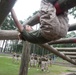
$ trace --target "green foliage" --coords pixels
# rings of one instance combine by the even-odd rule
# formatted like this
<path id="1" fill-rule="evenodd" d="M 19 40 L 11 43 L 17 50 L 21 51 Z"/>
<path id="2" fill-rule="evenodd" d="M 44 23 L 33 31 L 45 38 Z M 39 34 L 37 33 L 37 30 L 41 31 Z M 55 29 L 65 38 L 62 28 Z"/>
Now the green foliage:
<path id="1" fill-rule="evenodd" d="M 17 30 L 17 27 L 15 27 L 15 24 L 13 19 L 11 15 L 9 14 L 4 21 L 1 27 L 2 30 Z M 20 51 L 21 53 L 22 50 L 19 50 L 20 48 L 21 49 L 21 46 L 19 46 L 19 49 L 18 46 L 18 40 L 16 40 L 14 41 L 13 39 L 12 44 L 8 45 L 10 46 L 10 50 L 13 49 L 11 50 L 16 52 Z M 23 21 L 20 21 L 21 24 L 23 24 Z M 17 47 L 18 49 L 17 51 Z M 6 48 L 5 47 L 5 49 L 6 49 Z"/>
<path id="2" fill-rule="evenodd" d="M 36 11 L 32 14 L 34 15 L 38 13 L 40 11 Z"/>
<path id="3" fill-rule="evenodd" d="M 8 15 L 4 21 L 1 27 L 2 30 L 16 30 L 17 28 L 15 25 L 14 21 L 11 15 L 9 13 Z M 23 24 L 23 21 L 20 20 L 20 23 Z"/>
<path id="4" fill-rule="evenodd" d="M 8 15 L 3 23 L 1 27 L 1 29 L 6 30 L 15 30 L 16 28 L 13 20 L 11 16 L 12 15 Z"/>
<path id="5" fill-rule="evenodd" d="M 31 44 L 31 48 L 30 53 L 31 55 L 31 53 L 41 55 L 45 55 L 50 53 L 51 52 L 47 50 L 43 48 L 42 48 L 39 46 L 35 44 Z"/>
<path id="6" fill-rule="evenodd" d="M 75 17 L 73 18 L 76 18 L 76 7 L 73 8 L 69 10 L 69 14 L 71 14 Z"/>
<path id="7" fill-rule="evenodd" d="M 23 48 L 22 42 L 19 42 L 19 40 L 15 40 L 11 41 L 12 43 L 10 45 L 12 49 L 12 52 L 21 53 L 22 51 L 22 46 Z"/>

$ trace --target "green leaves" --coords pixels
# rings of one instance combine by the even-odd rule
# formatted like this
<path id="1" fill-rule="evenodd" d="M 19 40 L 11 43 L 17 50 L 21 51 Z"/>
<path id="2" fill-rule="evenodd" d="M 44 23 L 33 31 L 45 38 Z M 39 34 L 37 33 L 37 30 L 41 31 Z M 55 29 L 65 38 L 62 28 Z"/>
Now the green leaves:
<path id="1" fill-rule="evenodd" d="M 69 10 L 69 14 L 71 14 L 75 17 L 73 18 L 76 18 L 76 7 L 73 8 Z"/>
<path id="2" fill-rule="evenodd" d="M 16 28 L 14 24 L 14 22 L 10 14 L 6 17 L 6 18 L 1 27 L 1 29 L 6 30 L 15 30 Z"/>

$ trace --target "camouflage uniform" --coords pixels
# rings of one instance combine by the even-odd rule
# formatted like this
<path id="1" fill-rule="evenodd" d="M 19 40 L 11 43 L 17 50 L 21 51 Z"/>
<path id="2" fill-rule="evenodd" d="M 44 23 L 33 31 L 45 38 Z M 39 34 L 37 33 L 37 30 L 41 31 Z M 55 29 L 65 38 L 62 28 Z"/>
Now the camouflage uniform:
<path id="1" fill-rule="evenodd" d="M 56 10 L 54 6 L 46 0 L 42 0 L 41 2 L 40 15 L 40 25 L 41 25 L 39 30 L 37 30 L 33 32 L 27 33 L 24 29 L 23 32 L 20 34 L 22 34 L 24 39 L 30 42 L 40 44 L 46 43 L 50 41 L 59 39 L 65 37 L 68 31 L 69 27 L 68 21 L 67 12 L 65 12 L 59 15 L 56 15 Z"/>

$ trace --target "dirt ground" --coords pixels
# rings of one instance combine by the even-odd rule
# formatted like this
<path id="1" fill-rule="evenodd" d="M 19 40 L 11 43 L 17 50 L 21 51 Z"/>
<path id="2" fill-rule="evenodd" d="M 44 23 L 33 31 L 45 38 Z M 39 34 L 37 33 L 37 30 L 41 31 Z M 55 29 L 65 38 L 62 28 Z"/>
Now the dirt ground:
<path id="1" fill-rule="evenodd" d="M 76 75 L 76 68 L 74 67 L 69 67 L 69 72 L 61 74 L 62 75 Z"/>
<path id="2" fill-rule="evenodd" d="M 63 75 L 76 75 L 76 73 L 62 73 L 64 74 L 60 74 Z"/>
<path id="3" fill-rule="evenodd" d="M 60 74 L 61 75 L 76 75 L 76 65 L 71 64 L 67 62 L 68 63 L 60 63 L 62 62 L 58 63 L 60 62 L 55 62 L 55 64 L 67 67 L 69 67 L 68 72 Z"/>

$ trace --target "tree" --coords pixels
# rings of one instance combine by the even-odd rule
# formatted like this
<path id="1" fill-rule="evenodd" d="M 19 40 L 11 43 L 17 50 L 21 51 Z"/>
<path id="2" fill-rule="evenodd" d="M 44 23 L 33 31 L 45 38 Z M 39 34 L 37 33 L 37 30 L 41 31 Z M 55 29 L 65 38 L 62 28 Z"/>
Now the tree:
<path id="1" fill-rule="evenodd" d="M 4 21 L 1 27 L 2 30 L 15 30 L 16 28 L 14 24 L 14 22 L 10 14 L 9 14 L 5 20 Z"/>
<path id="2" fill-rule="evenodd" d="M 69 10 L 69 14 L 71 14 L 75 17 L 73 18 L 76 18 L 76 7 L 73 8 Z"/>
<path id="3" fill-rule="evenodd" d="M 2 30 L 17 30 L 17 27 L 16 27 L 13 19 L 11 15 L 9 14 L 4 21 L 1 27 Z M 6 39 L 7 43 L 4 41 L 6 40 L 3 40 L 5 43 L 3 43 L 2 49 L 4 49 L 4 51 L 8 49 L 6 48 L 7 46 L 11 46 L 9 47 L 7 47 L 11 49 L 8 50 L 15 50 L 17 51 L 18 44 L 18 40 L 14 40 L 12 41 L 13 43 L 9 45 L 7 45 L 9 41 L 7 40 Z M 22 25 L 23 22 L 24 21 L 20 21 Z M 5 45 L 5 48 L 3 48 L 4 46 Z M 14 43 L 14 45 L 12 44 Z M 16 42 L 14 42 L 14 41 L 15 41 Z M 12 51 L 10 51 L 10 52 L 11 52 Z"/>

